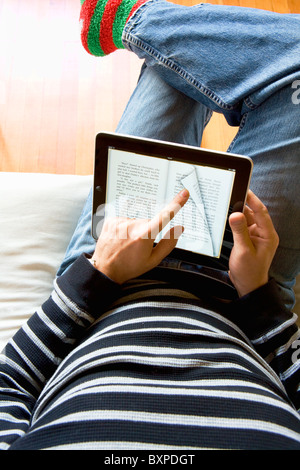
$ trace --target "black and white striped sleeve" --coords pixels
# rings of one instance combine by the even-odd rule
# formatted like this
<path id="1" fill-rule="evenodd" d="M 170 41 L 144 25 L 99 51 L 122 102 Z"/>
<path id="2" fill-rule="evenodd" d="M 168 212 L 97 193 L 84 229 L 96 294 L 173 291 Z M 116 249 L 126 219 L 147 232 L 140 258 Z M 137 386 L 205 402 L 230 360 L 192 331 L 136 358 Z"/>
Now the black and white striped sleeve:
<path id="1" fill-rule="evenodd" d="M 67 272 L 54 282 L 54 289 L 49 299 L 33 314 L 29 320 L 15 335 L 9 342 L 0 356 L 0 449 L 6 449 L 17 439 L 25 433 L 29 425 L 33 408 L 40 393 L 46 383 L 66 355 L 72 350 L 87 328 L 103 310 L 108 302 L 112 300 L 118 290 L 118 286 L 112 281 L 93 268 L 93 267 L 83 254 Z"/>
<path id="2" fill-rule="evenodd" d="M 273 369 L 277 374 L 281 380 L 294 407 L 300 412 L 300 330 L 297 325 L 297 315 L 288 310 L 283 304 L 280 298 L 279 292 L 275 281 L 270 281 L 269 283 L 246 296 L 238 300 L 231 306 L 231 310 L 229 316 L 248 336 L 257 351 Z"/>

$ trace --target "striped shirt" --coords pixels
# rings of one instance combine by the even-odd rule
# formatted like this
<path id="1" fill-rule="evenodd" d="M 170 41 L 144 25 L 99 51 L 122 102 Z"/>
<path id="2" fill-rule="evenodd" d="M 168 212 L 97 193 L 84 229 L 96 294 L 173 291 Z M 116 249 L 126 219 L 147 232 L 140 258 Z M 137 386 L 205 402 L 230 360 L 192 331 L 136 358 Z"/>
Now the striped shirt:
<path id="1" fill-rule="evenodd" d="M 83 254 L 64 275 L 56 279 L 52 295 L 8 343 L 0 358 L 0 449 L 7 449 L 225 449 L 300 449 L 299 383 L 300 364 L 295 347 L 300 336 L 295 316 L 282 305 L 273 282 L 240 299 L 222 304 L 175 284 L 145 278 L 129 282 L 120 287 L 95 269 Z"/>

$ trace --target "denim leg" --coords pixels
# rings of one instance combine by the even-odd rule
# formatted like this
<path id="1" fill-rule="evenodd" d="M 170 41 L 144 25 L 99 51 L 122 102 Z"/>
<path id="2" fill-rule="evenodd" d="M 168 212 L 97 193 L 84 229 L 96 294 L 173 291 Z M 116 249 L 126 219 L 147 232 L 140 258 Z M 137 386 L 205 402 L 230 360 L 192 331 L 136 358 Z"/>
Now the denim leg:
<path id="1" fill-rule="evenodd" d="M 122 40 L 125 47 L 134 52 L 156 71 L 166 82 L 215 111 L 222 112 L 231 125 L 239 125 L 245 106 L 252 109 L 260 104 L 277 90 L 300 78 L 300 15 L 282 14 L 249 8 L 203 4 L 190 7 L 178 5 L 160 0 L 150 0 L 139 8 L 130 19 L 125 27 Z"/>
<path id="2" fill-rule="evenodd" d="M 211 118 L 212 111 L 165 83 L 153 69 L 143 66 L 142 73 L 138 85 L 133 93 L 117 127 L 116 132 L 123 134 L 132 135 L 140 137 L 151 138 L 200 147 L 204 128 Z"/>
<path id="3" fill-rule="evenodd" d="M 144 66 L 139 81 L 128 103 L 115 132 L 124 134 L 199 146 L 201 142 L 203 130 L 211 116 L 211 111 L 203 105 L 196 102 L 182 93 L 174 89 L 167 84 L 151 69 Z M 92 201 L 93 197 L 91 190 L 76 228 L 68 247 L 63 261 L 56 275 L 60 275 L 83 253 L 93 253 L 95 246 L 95 241 L 91 234 Z"/>
<path id="4" fill-rule="evenodd" d="M 93 198 L 93 193 L 91 188 L 88 196 L 79 219 L 75 230 L 70 241 L 68 246 L 63 260 L 57 272 L 57 276 L 61 276 L 82 253 L 87 253 L 92 254 L 94 250 L 95 246 L 95 241 L 91 234 L 91 213 Z"/>
<path id="5" fill-rule="evenodd" d="M 117 132 L 196 145 L 200 144 L 203 127 L 211 115 L 207 108 L 223 113 L 230 124 L 241 126 L 238 134 L 231 146 L 230 151 L 251 156 L 255 162 L 252 188 L 268 206 L 281 240 L 271 272 L 281 287 L 287 304 L 292 304 L 291 287 L 299 268 L 299 200 L 296 190 L 296 181 L 299 174 L 299 110 L 291 84 L 300 78 L 300 15 L 284 15 L 252 9 L 203 4 L 192 7 L 184 7 L 157 0 L 151 0 L 136 11 L 126 27 L 122 38 L 125 46 L 144 58 L 148 66 L 121 119 Z M 80 254 L 73 249 L 77 245 L 71 241 L 69 253 L 69 263 Z M 90 201 L 84 212 L 90 216 L 91 206 Z M 74 237 L 83 245 L 76 231 Z M 90 227 L 85 223 L 86 230 L 90 235 Z M 178 93 L 166 84 L 178 89 Z M 82 224 L 78 226 L 82 232 Z"/>
<path id="6" fill-rule="evenodd" d="M 299 161 L 300 127 L 299 115 L 300 55 L 300 15 L 281 14 L 248 8 L 202 4 L 191 7 L 180 6 L 160 0 L 151 0 L 138 9 L 126 25 L 123 35 L 123 42 L 126 48 L 133 51 L 166 82 L 214 111 L 223 113 L 229 124 L 241 126 L 237 135 L 228 151 L 251 156 L 254 161 L 252 188 L 268 207 L 280 237 L 280 245 L 270 273 L 277 281 L 286 304 L 291 306 L 294 298 L 291 288 L 300 266 L 300 219 L 300 201 L 297 185 L 300 174 Z"/>
<path id="7" fill-rule="evenodd" d="M 291 309 L 294 303 L 294 295 L 292 289 L 297 275 L 300 271 L 300 193 L 299 189 L 300 173 L 300 100 L 295 100 L 295 91 L 291 86 L 287 86 L 273 95 L 258 107 L 244 115 L 239 131 L 228 151 L 249 156 L 253 159 L 254 164 L 251 188 L 267 206 L 280 239 L 280 244 L 271 267 L 270 274 L 277 282 L 282 291 L 282 296 L 287 306 Z"/>

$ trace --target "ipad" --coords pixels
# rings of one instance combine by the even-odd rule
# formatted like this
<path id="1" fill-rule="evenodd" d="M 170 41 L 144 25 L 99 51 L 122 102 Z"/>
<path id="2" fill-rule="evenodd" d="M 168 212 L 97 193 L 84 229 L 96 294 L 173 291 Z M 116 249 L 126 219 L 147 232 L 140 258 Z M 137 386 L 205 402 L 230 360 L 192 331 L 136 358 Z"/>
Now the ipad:
<path id="1" fill-rule="evenodd" d="M 93 196 L 92 236 L 97 240 L 100 234 L 105 217 L 122 217 L 150 219 L 168 204 L 181 189 L 186 188 L 190 194 L 189 200 L 160 235 L 161 237 L 173 225 L 184 225 L 184 231 L 170 256 L 183 261 L 223 270 L 228 270 L 228 262 L 233 243 L 232 235 L 228 222 L 229 215 L 233 212 L 243 210 L 252 172 L 253 162 L 249 157 L 178 144 L 111 133 L 99 133 L 96 137 Z"/>

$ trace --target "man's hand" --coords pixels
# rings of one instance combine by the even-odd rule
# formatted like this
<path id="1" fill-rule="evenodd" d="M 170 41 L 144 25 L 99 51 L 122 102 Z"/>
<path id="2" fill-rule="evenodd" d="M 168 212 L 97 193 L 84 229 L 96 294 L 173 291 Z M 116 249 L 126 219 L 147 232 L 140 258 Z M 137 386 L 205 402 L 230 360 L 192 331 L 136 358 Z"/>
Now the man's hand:
<path id="1" fill-rule="evenodd" d="M 232 213 L 229 220 L 233 235 L 234 243 L 229 262 L 229 275 L 231 280 L 235 286 L 239 295 L 242 296 L 254 290 L 268 282 L 268 277 L 269 269 L 279 243 L 279 239 L 267 209 L 259 199 L 252 191 L 248 191 L 247 204 L 243 213 Z"/>
<path id="2" fill-rule="evenodd" d="M 141 275 L 157 266 L 175 247 L 178 239 L 183 231 L 183 227 L 177 226 L 168 231 L 160 242 L 154 247 L 154 242 L 157 236 L 183 206 L 187 202 L 189 195 L 188 190 L 184 190 L 179 193 L 167 207 L 151 220 L 140 220 L 124 218 L 112 218 L 105 221 L 92 258 L 95 267 L 114 281 L 120 284 Z"/>

